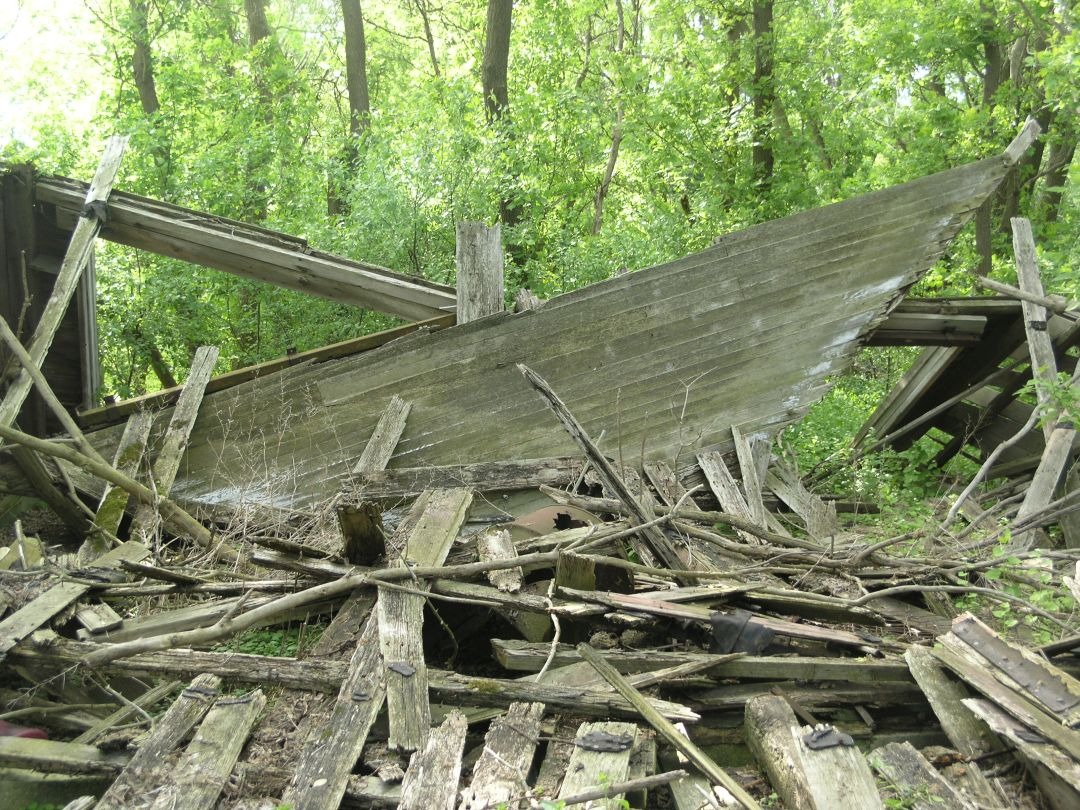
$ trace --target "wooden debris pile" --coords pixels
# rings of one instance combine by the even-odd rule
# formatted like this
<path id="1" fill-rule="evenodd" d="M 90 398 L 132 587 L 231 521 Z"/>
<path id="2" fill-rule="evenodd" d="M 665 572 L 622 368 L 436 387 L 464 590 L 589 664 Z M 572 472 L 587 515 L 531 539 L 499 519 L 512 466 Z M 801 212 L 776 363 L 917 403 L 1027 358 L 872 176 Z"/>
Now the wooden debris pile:
<path id="1" fill-rule="evenodd" d="M 792 470 L 773 464 L 762 446 L 735 431 L 736 457 L 703 452 L 698 460 L 707 485 L 688 492 L 664 464 L 650 464 L 639 475 L 606 459 L 542 378 L 520 368 L 582 450 L 581 459 L 397 471 L 383 470 L 408 417 L 408 403 L 392 401 L 357 465 L 357 480 L 334 504 L 337 533 L 293 527 L 228 539 L 168 504 L 167 450 L 153 464 L 160 491 L 153 510 L 134 506 L 129 539 L 105 551 L 120 524 L 106 508 L 97 510 L 98 531 L 79 554 L 90 565 L 51 567 L 47 586 L 0 621 L 0 649 L 5 655 L 5 715 L 46 728 L 50 738 L 0 736 L 0 763 L 8 774 L 51 773 L 49 788 L 93 794 L 97 807 L 297 807 L 377 806 L 482 808 L 540 806 L 543 801 L 592 806 L 758 807 L 781 800 L 784 807 L 882 807 L 891 800 L 959 807 L 1038 806 L 1036 795 L 1019 793 L 1019 774 L 1029 772 L 1048 806 L 1066 808 L 1080 802 L 1080 683 L 1045 657 L 1079 645 L 1078 639 L 1041 652 L 1007 643 L 974 617 L 943 618 L 921 600 L 985 569 L 985 560 L 888 553 L 903 537 L 872 545 L 840 528 L 834 508 L 805 490 Z M 316 643 L 298 657 L 246 654 L 215 648 L 240 632 L 332 614 Z M 532 514 L 492 519 L 492 502 L 519 512 L 516 501 Z M 176 549 L 159 542 L 171 534 L 196 542 Z M 774 498 L 792 511 L 780 514 L 765 507 Z"/>

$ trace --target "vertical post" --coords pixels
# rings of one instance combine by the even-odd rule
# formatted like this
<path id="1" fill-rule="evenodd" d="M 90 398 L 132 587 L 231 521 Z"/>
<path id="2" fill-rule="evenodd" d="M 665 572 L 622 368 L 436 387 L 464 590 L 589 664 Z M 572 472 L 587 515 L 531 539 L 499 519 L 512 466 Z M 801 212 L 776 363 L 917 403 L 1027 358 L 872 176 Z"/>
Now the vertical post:
<path id="1" fill-rule="evenodd" d="M 1057 368 L 1053 344 L 1047 327 L 1049 318 L 1047 309 L 1026 299 L 1021 301 L 1031 360 L 1032 376 L 1035 381 L 1041 381 L 1047 386 L 1051 386 L 1056 382 Z M 1036 248 L 1030 223 L 1026 218 L 1012 218 L 1011 223 L 1019 289 L 1037 298 L 1045 297 L 1037 260 Z M 1050 391 L 1040 387 L 1037 391 L 1040 406 L 1046 405 Z M 1044 437 L 1048 441 L 1054 426 L 1048 422 L 1044 429 Z"/>
<path id="2" fill-rule="evenodd" d="M 489 227 L 480 222 L 459 222 L 457 226 L 456 264 L 457 268 L 457 322 L 461 324 L 502 311 L 504 307 L 504 267 L 500 224 Z"/>

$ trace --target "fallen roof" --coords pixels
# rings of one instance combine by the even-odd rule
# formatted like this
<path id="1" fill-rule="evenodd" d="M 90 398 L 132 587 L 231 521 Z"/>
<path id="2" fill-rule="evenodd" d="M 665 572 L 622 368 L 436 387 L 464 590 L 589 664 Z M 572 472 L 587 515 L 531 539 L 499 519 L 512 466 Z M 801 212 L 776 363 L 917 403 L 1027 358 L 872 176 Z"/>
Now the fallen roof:
<path id="1" fill-rule="evenodd" d="M 285 506 L 306 504 L 339 490 L 391 396 L 411 402 L 413 412 L 390 466 L 465 463 L 568 455 L 575 450 L 513 366 L 524 362 L 546 378 L 594 437 L 607 430 L 603 448 L 609 453 L 692 465 L 694 450 L 730 448 L 733 424 L 745 434 L 769 434 L 800 417 L 912 283 L 941 256 L 951 239 L 1015 163 L 1017 143 L 1003 155 L 725 236 L 709 249 L 674 262 L 605 281 L 551 300 L 541 309 L 518 314 L 503 313 L 432 334 L 410 335 L 366 354 L 312 366 L 303 364 L 205 397 L 173 495 L 188 504 L 243 500 Z M 103 445 L 116 442 L 116 429 L 94 438 Z"/>

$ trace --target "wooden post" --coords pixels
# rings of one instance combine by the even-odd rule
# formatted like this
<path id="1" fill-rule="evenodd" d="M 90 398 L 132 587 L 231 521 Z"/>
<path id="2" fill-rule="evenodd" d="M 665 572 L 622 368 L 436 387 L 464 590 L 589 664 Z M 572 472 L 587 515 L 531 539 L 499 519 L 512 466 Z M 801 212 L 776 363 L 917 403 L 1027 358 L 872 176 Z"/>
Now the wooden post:
<path id="1" fill-rule="evenodd" d="M 1057 368 L 1053 344 L 1047 327 L 1049 314 L 1044 307 L 1025 299 L 1021 301 L 1031 363 L 1032 377 L 1037 382 L 1042 382 L 1046 386 L 1053 385 L 1056 380 Z M 1032 297 L 1041 298 L 1044 294 L 1030 222 L 1024 218 L 1012 218 L 1013 244 L 1020 290 Z M 1038 403 L 1042 406 L 1046 406 L 1050 392 L 1044 387 L 1037 389 Z M 1044 436 L 1048 441 L 1054 425 L 1047 423 L 1044 427 Z"/>
<path id="2" fill-rule="evenodd" d="M 502 311 L 504 307 L 504 264 L 501 239 L 501 229 L 498 223 L 489 228 L 482 222 L 462 222 L 457 224 L 457 244 L 456 255 L 457 277 L 457 322 L 461 324 Z"/>

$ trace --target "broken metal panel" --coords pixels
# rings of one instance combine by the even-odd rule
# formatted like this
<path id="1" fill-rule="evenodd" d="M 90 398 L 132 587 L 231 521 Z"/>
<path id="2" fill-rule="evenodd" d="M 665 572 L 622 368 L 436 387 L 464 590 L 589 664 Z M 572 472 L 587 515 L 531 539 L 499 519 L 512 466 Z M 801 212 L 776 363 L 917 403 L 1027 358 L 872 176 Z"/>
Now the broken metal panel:
<path id="1" fill-rule="evenodd" d="M 639 455 L 685 467 L 693 463 L 693 449 L 730 449 L 732 423 L 747 431 L 771 432 L 801 416 L 826 390 L 828 377 L 841 371 L 854 350 L 894 307 L 901 293 L 935 262 L 959 228 L 1006 174 L 1005 160 L 994 158 L 726 236 L 710 249 L 674 262 L 612 279 L 554 299 L 538 311 L 499 314 L 434 334 L 407 337 L 364 355 L 310 367 L 297 367 L 206 397 L 174 495 L 183 501 L 207 503 L 243 499 L 286 506 L 310 502 L 339 489 L 391 395 L 397 394 L 415 405 L 390 467 L 464 463 L 570 455 L 576 450 L 513 366 L 524 361 L 549 380 L 592 436 L 607 430 L 603 451 L 637 461 Z"/>

